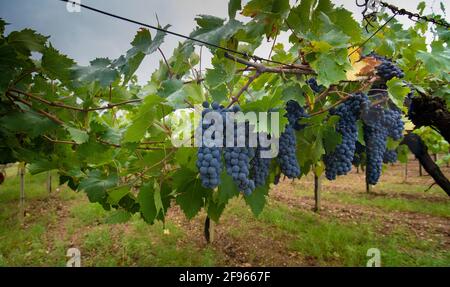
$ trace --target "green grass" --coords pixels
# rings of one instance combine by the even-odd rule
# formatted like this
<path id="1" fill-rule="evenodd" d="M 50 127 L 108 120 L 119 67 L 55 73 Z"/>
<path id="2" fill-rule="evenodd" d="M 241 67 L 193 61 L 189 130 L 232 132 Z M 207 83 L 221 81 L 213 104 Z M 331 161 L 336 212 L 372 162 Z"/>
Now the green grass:
<path id="1" fill-rule="evenodd" d="M 450 251 L 441 249 L 437 242 L 421 241 L 408 231 L 402 228 L 398 228 L 386 235 L 380 231 L 379 222 L 361 223 L 344 223 L 331 218 L 322 219 L 314 214 L 292 209 L 278 201 L 269 205 L 257 219 L 253 219 L 251 214 L 242 208 L 233 208 L 232 213 L 244 221 L 253 221 L 252 225 L 257 224 L 272 236 L 285 239 L 287 247 L 305 257 L 311 258 L 319 265 L 344 266 L 365 266 L 368 259 L 366 253 L 369 248 L 378 248 L 381 253 L 382 266 L 450 266 Z M 243 236 L 244 231 L 239 228 L 233 231 L 235 237 Z"/>
<path id="2" fill-rule="evenodd" d="M 78 247 L 81 253 L 82 266 L 212 266 L 224 264 L 227 254 L 215 245 L 199 245 L 185 228 L 170 220 L 163 224 L 148 225 L 136 214 L 128 223 L 112 225 L 104 224 L 110 213 L 97 204 L 89 203 L 84 193 L 77 193 L 63 187 L 49 195 L 45 188 L 46 174 L 26 175 L 26 205 L 27 215 L 23 220 L 18 212 L 19 184 L 16 168 L 9 168 L 7 180 L 0 187 L 0 266 L 65 266 L 67 248 Z M 382 219 L 364 218 L 344 221 L 333 217 L 320 215 L 307 210 L 289 206 L 284 202 L 271 199 L 260 216 L 255 218 L 241 199 L 231 201 L 219 226 L 232 222 L 223 232 L 245 252 L 247 262 L 262 262 L 267 265 L 274 265 L 263 254 L 270 254 L 271 249 L 263 250 L 257 249 L 258 244 L 248 244 L 261 240 L 268 244 L 259 246 L 270 246 L 271 242 L 282 242 L 280 254 L 288 260 L 291 253 L 297 254 L 304 264 L 342 266 L 365 266 L 368 259 L 366 253 L 369 248 L 378 248 L 381 252 L 382 266 L 450 266 L 450 252 L 437 237 L 430 235 L 431 240 L 422 240 L 403 225 L 396 224 L 385 230 Z M 375 208 L 387 211 L 414 212 L 433 216 L 450 217 L 450 205 L 444 200 L 435 202 L 419 197 L 410 198 L 367 195 L 362 192 L 329 190 L 325 187 L 322 200 L 354 205 L 370 209 Z M 403 193 L 417 193 L 423 191 L 423 186 L 413 187 L 385 182 L 378 190 L 384 192 L 390 189 Z M 305 196 L 312 197 L 312 192 L 297 185 L 294 193 L 300 202 Z M 432 196 L 439 196 L 439 191 L 433 191 Z M 55 174 L 53 186 L 57 186 L 57 179 Z"/>
<path id="3" fill-rule="evenodd" d="M 426 194 L 424 191 L 428 186 L 419 185 L 411 186 L 403 184 L 403 185 L 392 183 L 381 183 L 376 187 L 376 191 L 372 194 L 368 194 L 363 190 L 354 191 L 350 192 L 346 191 L 336 191 L 331 188 L 326 188 L 322 191 L 321 195 L 324 200 L 336 201 L 343 203 L 360 205 L 379 208 L 386 211 L 390 211 L 413 212 L 431 215 L 433 216 L 450 217 L 450 203 L 446 194 L 441 190 L 428 191 Z M 307 191 L 298 186 L 294 193 L 298 196 L 305 196 L 313 198 L 313 191 Z M 396 197 L 395 194 L 402 195 L 419 195 L 425 197 L 408 198 Z M 436 199 L 442 198 L 442 200 L 433 202 L 426 199 L 426 196 L 432 196 Z"/>
<path id="4" fill-rule="evenodd" d="M 450 217 L 450 205 L 447 201 L 441 202 L 429 202 L 424 200 L 416 199 L 412 199 L 406 200 L 399 198 L 390 198 L 379 196 L 367 194 L 361 194 L 356 197 L 354 195 L 346 194 L 334 194 L 329 197 L 335 198 L 340 201 L 347 203 L 356 204 L 380 208 L 384 210 L 391 211 L 396 211 L 413 212 L 427 214 L 435 216 Z"/>
<path id="5" fill-rule="evenodd" d="M 381 181 L 376 187 L 376 189 L 381 191 L 391 193 L 392 191 L 410 194 L 435 195 L 435 196 L 448 197 L 445 193 L 439 186 L 435 185 L 430 188 L 426 185 L 418 184 L 400 183 L 386 182 Z M 426 193 L 425 190 L 429 190 Z"/>
<path id="6" fill-rule="evenodd" d="M 7 179 L 3 185 L 0 185 L 0 202 L 4 203 L 5 202 L 17 201 L 20 196 L 20 178 L 17 174 L 17 167 L 11 167 L 6 169 Z M 26 172 L 24 179 L 25 189 L 25 197 L 28 199 L 42 199 L 48 197 L 48 193 L 46 187 L 47 174 L 45 173 L 40 174 L 33 176 Z M 57 177 L 54 175 L 52 178 L 52 186 L 56 187 L 58 183 Z"/>
<path id="7" fill-rule="evenodd" d="M 109 215 L 99 204 L 87 202 L 85 195 L 76 193 L 62 186 L 59 191 L 49 195 L 46 189 L 46 173 L 33 176 L 26 174 L 25 179 L 26 207 L 27 215 L 23 220 L 18 211 L 19 201 L 19 180 L 16 168 L 7 168 L 7 180 L 0 187 L 0 266 L 65 266 L 67 260 L 66 255 L 68 248 L 75 247 L 80 249 L 82 266 L 212 266 L 216 264 L 216 254 L 212 248 L 205 248 L 201 250 L 192 243 L 177 244 L 179 241 L 190 242 L 183 230 L 171 223 L 150 226 L 137 216 L 134 216 L 130 222 L 126 224 L 113 225 L 104 224 L 105 220 Z M 56 202 L 61 202 L 67 210 L 65 218 L 59 218 L 56 211 L 57 206 L 50 206 Z M 53 187 L 57 186 L 57 176 L 53 175 Z M 45 210 L 37 211 L 33 210 L 40 204 Z M 169 234 L 164 234 L 164 230 L 168 230 Z"/>

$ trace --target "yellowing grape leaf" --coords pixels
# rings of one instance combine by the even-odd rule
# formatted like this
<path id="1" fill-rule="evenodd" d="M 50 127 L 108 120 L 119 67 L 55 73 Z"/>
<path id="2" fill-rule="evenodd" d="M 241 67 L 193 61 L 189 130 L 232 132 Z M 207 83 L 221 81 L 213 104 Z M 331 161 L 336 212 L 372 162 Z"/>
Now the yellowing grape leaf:
<path id="1" fill-rule="evenodd" d="M 349 58 L 351 65 L 352 65 L 357 62 L 358 62 L 361 57 L 361 48 L 355 47 L 350 47 L 349 49 L 348 47 L 348 52 Z M 356 51 L 358 52 L 355 52 Z"/>
<path id="2" fill-rule="evenodd" d="M 367 57 L 360 59 L 359 50 L 357 54 L 356 52 L 351 55 L 349 55 L 352 67 L 352 69 L 351 69 L 346 72 L 347 80 L 348 80 L 352 81 L 361 79 L 362 77 L 366 77 L 373 74 L 376 66 L 380 65 L 380 61 L 376 59 L 373 57 Z M 349 49 L 350 54 L 351 53 L 351 49 Z M 354 60 L 357 58 L 358 56 L 358 60 Z"/>

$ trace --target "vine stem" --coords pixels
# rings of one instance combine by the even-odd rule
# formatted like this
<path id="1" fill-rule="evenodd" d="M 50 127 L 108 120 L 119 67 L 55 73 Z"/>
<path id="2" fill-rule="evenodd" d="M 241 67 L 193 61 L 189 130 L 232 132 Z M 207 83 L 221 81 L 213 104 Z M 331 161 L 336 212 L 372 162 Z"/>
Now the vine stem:
<path id="1" fill-rule="evenodd" d="M 13 83 L 13 86 L 17 85 L 20 82 L 26 77 L 29 75 L 30 75 L 34 72 L 38 72 L 39 70 L 37 68 L 34 68 L 27 70 L 22 73 Z"/>
<path id="2" fill-rule="evenodd" d="M 238 92 L 235 96 L 233 96 L 231 101 L 227 107 L 228 108 L 234 104 L 234 103 L 238 102 L 239 98 L 242 94 L 243 92 L 247 90 L 251 83 L 258 77 L 259 77 L 260 73 L 258 70 L 257 70 L 253 76 L 249 77 L 247 82 L 246 83 Z"/>
<path id="3" fill-rule="evenodd" d="M 53 143 L 60 144 L 80 145 L 80 144 L 74 141 L 63 140 L 53 139 L 46 135 L 42 136 L 49 141 Z M 112 143 L 99 139 L 97 139 L 97 143 L 98 142 L 105 145 L 111 146 L 117 148 L 121 148 L 124 146 L 117 144 Z M 165 148 L 161 147 L 138 147 L 135 149 L 142 150 L 162 150 Z M 139 144 L 148 144 L 159 143 L 157 142 L 146 142 L 142 143 Z M 168 148 L 171 149 L 176 149 L 174 148 Z"/>
<path id="4" fill-rule="evenodd" d="M 379 32 L 392 20 L 394 19 L 397 14 L 398 13 L 394 13 L 383 25 L 379 26 L 377 30 L 374 32 L 361 44 L 353 51 L 347 56 L 349 57 L 352 55 L 361 48 L 368 42 Z"/>
<path id="5" fill-rule="evenodd" d="M 54 122 L 59 125 L 64 125 L 64 122 L 54 115 L 51 114 L 43 110 L 39 109 L 34 109 L 31 103 L 22 99 L 21 98 L 16 96 L 9 92 L 6 92 L 6 94 L 11 96 L 14 99 L 24 104 L 33 109 L 40 114 L 48 118 Z"/>
<path id="6" fill-rule="evenodd" d="M 332 92 L 336 90 L 334 89 L 337 88 L 333 85 L 330 85 L 329 87 L 315 98 L 315 103 L 316 103 L 324 98 Z"/>
<path id="7" fill-rule="evenodd" d="M 343 98 L 342 98 L 338 101 L 332 105 L 325 109 L 320 110 L 314 113 L 311 113 L 310 116 L 314 116 L 326 112 L 340 104 L 348 100 L 351 96 L 350 94 L 349 96 L 347 96 Z"/>
<path id="8" fill-rule="evenodd" d="M 109 103 L 108 105 L 104 107 L 100 107 L 88 108 L 86 109 L 68 105 L 62 103 L 49 101 L 45 99 L 31 93 L 26 92 L 15 88 L 11 88 L 8 92 L 14 92 L 18 94 L 21 94 L 35 100 L 47 105 L 57 107 L 84 112 L 88 112 L 100 110 L 112 109 L 115 107 L 132 103 L 137 103 L 143 101 L 140 99 L 134 99 L 112 104 Z"/>
<path id="9" fill-rule="evenodd" d="M 173 76 L 173 72 L 168 62 L 166 57 L 165 56 L 165 55 L 160 47 L 158 47 L 158 51 L 159 51 L 168 69 L 169 77 L 170 78 L 174 77 Z"/>
<path id="10" fill-rule="evenodd" d="M 260 73 L 277 73 L 282 74 L 280 73 L 287 74 L 302 74 L 306 75 L 308 74 L 315 75 L 316 73 L 309 66 L 305 65 L 296 65 L 277 67 L 272 67 L 257 63 L 246 60 L 232 55 L 228 53 L 225 53 L 225 57 L 236 62 L 246 65 L 246 66 L 255 68 Z"/>
<path id="11" fill-rule="evenodd" d="M 209 216 L 207 216 L 205 220 L 204 227 L 204 236 L 207 243 L 208 244 L 212 243 L 211 242 L 211 221 Z"/>
<path id="12" fill-rule="evenodd" d="M 270 59 L 274 48 L 277 40 L 278 34 L 277 34 L 274 39 L 272 44 L 270 52 L 268 58 Z"/>

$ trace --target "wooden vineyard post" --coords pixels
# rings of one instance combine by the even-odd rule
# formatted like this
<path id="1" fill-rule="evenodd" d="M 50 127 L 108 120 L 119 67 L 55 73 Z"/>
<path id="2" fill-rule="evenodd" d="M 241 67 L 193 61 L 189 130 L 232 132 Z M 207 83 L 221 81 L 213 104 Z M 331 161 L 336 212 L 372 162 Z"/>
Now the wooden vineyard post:
<path id="1" fill-rule="evenodd" d="M 365 174 L 366 191 L 366 193 L 371 193 L 372 191 L 372 186 L 373 185 L 369 184 L 368 179 L 368 174 L 367 176 L 368 170 L 369 169 L 366 169 Z"/>
<path id="2" fill-rule="evenodd" d="M 25 206 L 24 208 L 25 200 L 25 192 L 24 187 L 25 183 L 24 179 L 25 173 L 25 165 L 24 163 L 20 163 L 19 171 L 20 181 L 20 211 L 21 217 L 25 216 Z"/>
<path id="3" fill-rule="evenodd" d="M 5 171 L 5 167 L 7 166 L 4 165 L 0 165 L 0 185 L 6 180 L 6 176 L 7 176 Z"/>
<path id="4" fill-rule="evenodd" d="M 405 170 L 404 177 L 404 182 L 406 182 L 408 177 L 408 162 L 407 160 L 405 164 L 405 168 L 404 172 Z"/>
<path id="5" fill-rule="evenodd" d="M 315 205 L 314 210 L 315 212 L 319 212 L 321 208 L 321 195 L 320 197 L 321 189 L 321 177 L 317 176 L 316 172 L 315 174 L 314 172 L 314 191 Z"/>
<path id="6" fill-rule="evenodd" d="M 47 189 L 48 193 L 51 193 L 52 191 L 52 176 L 50 171 L 48 172 L 47 173 Z"/>
<path id="7" fill-rule="evenodd" d="M 372 191 L 372 185 L 367 182 L 367 179 L 366 182 L 366 193 L 371 193 Z"/>
<path id="8" fill-rule="evenodd" d="M 209 216 L 207 216 L 205 220 L 204 227 L 204 234 L 207 244 L 210 244 L 214 239 L 213 224 L 211 221 Z"/>

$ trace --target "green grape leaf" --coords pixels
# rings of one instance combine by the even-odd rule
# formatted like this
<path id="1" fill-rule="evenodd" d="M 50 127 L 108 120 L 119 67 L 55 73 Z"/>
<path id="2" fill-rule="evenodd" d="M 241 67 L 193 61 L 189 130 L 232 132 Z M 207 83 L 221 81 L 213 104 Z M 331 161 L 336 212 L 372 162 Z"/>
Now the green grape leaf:
<path id="1" fill-rule="evenodd" d="M 224 24 L 225 20 L 217 17 L 205 15 L 201 15 L 195 19 L 198 25 L 197 29 L 193 31 L 190 35 L 190 37 L 216 45 L 219 45 L 221 41 L 227 40 L 235 34 L 238 30 L 243 28 L 243 23 L 234 19 L 230 19 L 227 23 Z M 196 44 L 203 45 L 203 44 L 196 42 L 193 43 Z"/>
<path id="2" fill-rule="evenodd" d="M 407 145 L 401 144 L 403 145 L 399 145 L 397 149 L 398 157 L 399 162 L 403 163 L 407 163 L 408 161 L 408 159 L 409 149 Z"/>
<path id="3" fill-rule="evenodd" d="M 404 100 L 407 94 L 410 92 L 410 88 L 401 80 L 397 78 L 393 78 L 387 82 L 388 92 L 389 97 L 394 103 L 397 107 L 402 108 L 403 106 Z"/>
<path id="4" fill-rule="evenodd" d="M 108 194 L 108 202 L 112 205 L 117 205 L 123 197 L 125 197 L 128 193 L 129 195 L 130 187 L 128 186 L 120 186 L 118 187 L 117 187 L 107 190 Z"/>
<path id="5" fill-rule="evenodd" d="M 136 71 L 144 59 L 145 55 L 149 55 L 155 52 L 163 42 L 165 37 L 166 33 L 158 30 L 153 40 L 149 30 L 142 28 L 137 33 L 135 37 L 131 43 L 132 48 L 127 51 L 126 55 L 123 55 L 113 62 L 113 66 L 118 68 L 124 76 L 124 83 L 128 82 Z M 163 29 L 168 29 L 171 25 L 166 25 Z"/>
<path id="6" fill-rule="evenodd" d="M 57 163 L 55 162 L 50 161 L 44 158 L 37 158 L 32 161 L 27 167 L 28 171 L 33 175 L 48 171 L 55 169 L 59 168 L 58 167 Z"/>
<path id="7" fill-rule="evenodd" d="M 49 119 L 42 116 L 29 109 L 28 107 L 24 107 L 24 112 L 13 112 L 6 115 L 0 118 L 0 126 L 17 133 L 25 133 L 32 138 L 38 137 L 38 136 L 51 131 L 55 129 L 57 125 Z"/>
<path id="8" fill-rule="evenodd" d="M 189 104 L 194 104 L 202 102 L 204 98 L 203 93 L 201 86 L 195 83 L 191 83 L 180 86 L 180 89 L 176 90 L 169 94 L 167 96 L 166 100 L 168 105 L 176 109 L 184 108 L 189 106 Z M 179 87 L 177 84 L 173 83 L 173 86 L 166 87 L 171 89 L 169 90 L 165 90 L 163 94 L 166 94 L 174 88 Z"/>
<path id="9" fill-rule="evenodd" d="M 354 43 L 360 41 L 362 37 L 361 29 L 359 25 L 352 16 L 351 12 L 342 8 L 334 8 L 334 6 L 330 0 L 322 0 L 318 1 L 314 0 L 302 0 L 299 5 L 291 9 L 287 21 L 294 30 L 301 35 L 309 37 L 312 35 L 318 35 L 327 33 L 336 34 L 345 34 L 348 42 L 348 38 Z"/>
<path id="10" fill-rule="evenodd" d="M 207 69 L 206 72 L 205 81 L 206 83 L 209 87 L 214 88 L 220 85 L 224 85 L 222 84 L 228 82 L 233 78 L 234 74 L 229 75 L 222 65 L 218 65 L 211 69 Z"/>
<path id="11" fill-rule="evenodd" d="M 212 219 L 213 221 L 218 222 L 220 218 L 220 217 L 224 210 L 226 206 L 226 204 L 222 204 L 217 202 L 211 198 L 209 198 L 207 204 L 207 211 L 208 217 Z"/>
<path id="12" fill-rule="evenodd" d="M 156 95 L 150 95 L 145 98 L 139 108 L 135 115 L 132 119 L 132 123 L 127 129 L 124 135 L 123 142 L 139 142 L 144 136 L 147 130 L 155 119 L 155 106 L 164 102 L 164 99 Z"/>
<path id="13" fill-rule="evenodd" d="M 53 101 L 58 99 L 58 97 L 54 92 L 54 86 L 45 78 L 41 75 L 36 75 L 33 79 L 34 82 L 31 88 L 30 92 L 36 95 L 39 95 L 44 98 L 48 100 L 53 100 Z"/>
<path id="14" fill-rule="evenodd" d="M 173 55 L 167 60 L 171 68 L 172 73 L 178 77 L 176 78 L 180 78 L 190 71 L 192 66 L 196 65 L 199 61 L 199 57 L 195 53 L 193 42 L 187 42 L 179 43 L 178 47 L 174 49 Z M 165 81 L 168 77 L 168 73 L 166 65 L 162 60 L 160 63 L 160 69 L 155 72 L 152 76 L 152 80 L 159 82 Z"/>
<path id="15" fill-rule="evenodd" d="M 299 5 L 291 9 L 289 14 L 287 20 L 290 26 L 294 28 L 294 31 L 306 34 L 307 31 L 312 28 L 311 24 L 312 20 L 311 12 L 314 11 L 311 6 L 317 1 L 313 0 L 302 0 Z"/>
<path id="16" fill-rule="evenodd" d="M 418 10 L 419 14 L 421 14 L 422 15 L 424 10 L 426 7 L 426 3 L 423 1 L 419 2 L 419 3 L 416 9 Z"/>
<path id="17" fill-rule="evenodd" d="M 326 154 L 334 151 L 338 144 L 339 145 L 342 141 L 342 135 L 332 128 L 325 128 L 323 132 L 323 146 L 325 150 Z"/>
<path id="18" fill-rule="evenodd" d="M 6 89 L 9 85 L 10 81 L 14 78 L 14 70 L 22 65 L 22 61 L 18 60 L 18 56 L 13 47 L 7 45 L 0 45 L 0 72 L 2 76 L 0 78 L 0 93 L 3 94 Z"/>
<path id="19" fill-rule="evenodd" d="M 187 218 L 190 219 L 196 216 L 197 214 L 204 205 L 204 197 L 209 191 L 203 187 L 200 180 L 197 176 L 197 173 L 185 168 L 181 168 L 173 174 L 174 187 L 175 187 L 177 191 L 176 201 L 180 206 Z"/>
<path id="20" fill-rule="evenodd" d="M 334 125 L 338 117 L 330 117 L 327 122 L 323 123 L 323 119 L 327 116 L 323 114 L 301 120 L 301 123 L 311 123 L 298 133 L 297 142 L 297 155 L 301 166 L 306 166 L 317 163 L 325 153 L 325 150 L 334 150 L 337 144 L 339 144 L 341 140 L 340 136 L 335 132 Z"/>
<path id="21" fill-rule="evenodd" d="M 155 182 L 154 197 L 155 207 L 157 211 L 157 213 L 164 210 L 163 204 L 161 196 L 160 186 L 156 183 Z"/>
<path id="22" fill-rule="evenodd" d="M 440 8 L 443 13 L 446 14 L 446 10 L 445 7 L 444 2 L 440 2 Z"/>
<path id="23" fill-rule="evenodd" d="M 102 174 L 100 170 L 93 170 L 88 173 L 86 178 L 82 179 L 78 187 L 78 190 L 84 190 L 88 196 L 89 200 L 93 202 L 105 203 L 108 196 L 106 190 L 113 187 L 117 185 L 118 181 L 118 177 L 116 173 L 111 173 L 110 175 L 106 175 Z"/>
<path id="24" fill-rule="evenodd" d="M 239 195 L 239 191 L 231 176 L 230 176 L 225 172 L 227 171 L 223 171 L 220 178 L 221 182 L 218 188 L 218 204 L 226 204 L 230 199 Z"/>
<path id="25" fill-rule="evenodd" d="M 358 135 L 358 142 L 365 146 L 364 133 L 364 125 L 362 121 L 360 120 L 357 121 Z"/>
<path id="26" fill-rule="evenodd" d="M 164 221 L 164 219 L 166 212 L 170 206 L 173 199 L 174 199 L 172 191 L 172 187 L 166 182 L 163 182 L 160 187 L 159 192 L 161 200 L 161 210 L 158 214 L 157 219 Z M 157 199 L 156 197 L 155 201 L 155 203 Z"/>
<path id="27" fill-rule="evenodd" d="M 131 43 L 133 47 L 127 53 L 127 58 L 133 57 L 140 52 L 144 53 L 145 55 L 149 55 L 156 51 L 159 47 L 164 41 L 164 38 L 166 34 L 165 32 L 158 30 L 153 40 L 152 41 L 151 35 L 148 29 L 140 29 Z M 167 25 L 161 29 L 167 30 L 171 25 Z M 157 26 L 160 28 L 162 26 Z"/>
<path id="28" fill-rule="evenodd" d="M 87 132 L 79 129 L 74 128 L 69 126 L 65 126 L 65 128 L 69 133 L 73 141 L 78 144 L 82 144 L 88 141 L 89 140 L 89 136 Z"/>
<path id="29" fill-rule="evenodd" d="M 42 58 L 41 63 L 42 68 L 46 73 L 49 78 L 53 80 L 59 80 L 64 83 L 68 82 L 71 78 L 72 68 L 76 63 L 71 59 L 57 51 L 57 50 L 50 45 L 44 49 Z"/>
<path id="30" fill-rule="evenodd" d="M 390 136 L 389 138 L 388 136 L 386 146 L 387 150 L 394 150 L 399 146 L 400 142 L 401 141 L 397 141 L 393 140 Z"/>
<path id="31" fill-rule="evenodd" d="M 283 20 L 288 16 L 290 8 L 289 0 L 250 0 L 244 7 L 241 13 L 242 15 L 254 18 L 256 22 L 263 26 L 267 38 L 272 38 L 277 35 L 280 30 Z"/>
<path id="32" fill-rule="evenodd" d="M 288 83 L 283 87 L 282 96 L 282 100 L 286 102 L 290 100 L 294 100 L 298 102 L 301 106 L 304 106 L 305 102 L 305 97 L 303 96 L 304 92 L 298 82 L 291 82 L 293 83 Z"/>
<path id="33" fill-rule="evenodd" d="M 103 87 L 107 87 L 115 81 L 116 81 L 119 76 L 117 71 L 111 67 L 111 61 L 106 58 L 98 58 L 90 62 L 90 66 L 83 67 L 79 66 L 73 68 L 73 75 L 75 80 L 86 83 L 97 82 Z"/>
<path id="34" fill-rule="evenodd" d="M 105 220 L 105 222 L 108 224 L 118 224 L 127 222 L 131 218 L 131 214 L 128 211 L 124 210 L 114 210 Z"/>
<path id="35" fill-rule="evenodd" d="M 197 171 L 196 163 L 197 157 L 196 152 L 197 154 L 197 149 L 196 149 L 189 147 L 182 147 L 178 148 L 175 154 L 175 159 L 178 164 L 183 167 L 188 168 L 194 171 Z"/>
<path id="36" fill-rule="evenodd" d="M 7 42 L 17 50 L 18 52 L 27 57 L 31 56 L 31 52 L 43 52 L 48 38 L 35 32 L 34 30 L 29 29 L 25 29 L 20 31 L 14 31 L 9 34 L 7 38 Z"/>
<path id="37" fill-rule="evenodd" d="M 450 52 L 448 48 L 444 48 L 436 46 L 433 46 L 432 52 L 424 51 L 417 51 L 416 57 L 423 62 L 425 67 L 430 73 L 434 73 L 439 74 L 443 71 L 447 71 L 450 64 Z"/>
<path id="38" fill-rule="evenodd" d="M 95 139 L 90 138 L 90 140 L 78 146 L 76 154 L 80 161 L 88 163 L 94 165 L 100 165 L 108 163 L 114 161 L 114 148 L 108 145 L 97 142 Z"/>
<path id="39" fill-rule="evenodd" d="M 222 84 L 218 86 L 209 90 L 209 92 L 211 96 L 213 101 L 220 103 L 228 100 L 228 90 L 225 84 Z"/>
<path id="40" fill-rule="evenodd" d="M 230 19 L 234 19 L 236 15 L 236 12 L 241 9 L 241 0 L 230 0 L 228 6 L 228 14 Z"/>
<path id="41" fill-rule="evenodd" d="M 154 183 L 153 181 L 145 183 L 140 189 L 137 199 L 137 200 L 140 206 L 140 211 L 144 219 L 147 223 L 153 224 L 153 223 L 156 218 L 158 212 L 156 207 L 155 204 L 155 196 Z"/>
<path id="42" fill-rule="evenodd" d="M 333 23 L 342 30 L 342 32 L 351 37 L 352 42 L 356 42 L 360 41 L 362 37 L 360 25 L 358 23 L 353 17 L 351 12 L 343 8 L 338 8 L 331 14 L 330 18 L 331 18 Z"/>
<path id="43" fill-rule="evenodd" d="M 317 59 L 311 62 L 312 68 L 318 73 L 317 78 L 318 83 L 323 85 L 327 87 L 332 84 L 346 79 L 346 75 L 345 66 L 338 63 L 336 58 L 331 57 L 326 53 L 324 54 L 319 54 Z"/>
<path id="44" fill-rule="evenodd" d="M 250 208 L 254 215 L 257 216 L 262 212 L 266 203 L 266 196 L 268 195 L 269 189 L 268 185 L 264 186 L 261 186 L 256 188 L 251 194 L 252 195 L 244 196 L 244 199 L 247 204 Z"/>
<path id="45" fill-rule="evenodd" d="M 183 87 L 183 83 L 181 80 L 175 79 L 169 79 L 164 81 L 163 81 L 161 85 L 161 88 L 158 93 L 161 97 L 165 98 L 169 96 L 179 90 Z"/>

